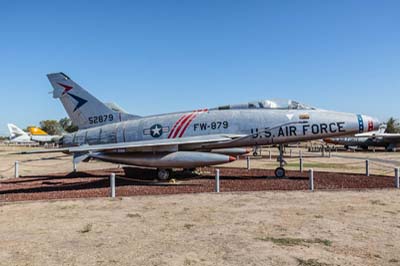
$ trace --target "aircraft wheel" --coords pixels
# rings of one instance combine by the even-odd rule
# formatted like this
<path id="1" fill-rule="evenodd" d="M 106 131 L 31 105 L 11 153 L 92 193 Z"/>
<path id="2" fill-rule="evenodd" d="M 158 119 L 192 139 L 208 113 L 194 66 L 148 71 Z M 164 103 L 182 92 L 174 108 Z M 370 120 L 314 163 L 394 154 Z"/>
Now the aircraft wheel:
<path id="1" fill-rule="evenodd" d="M 164 180 L 162 181 L 169 180 L 170 176 L 172 171 L 168 169 L 158 169 L 157 175 L 159 180 Z"/>
<path id="2" fill-rule="evenodd" d="M 277 178 L 281 178 L 285 177 L 285 169 L 283 167 L 279 167 L 275 169 L 275 175 Z"/>

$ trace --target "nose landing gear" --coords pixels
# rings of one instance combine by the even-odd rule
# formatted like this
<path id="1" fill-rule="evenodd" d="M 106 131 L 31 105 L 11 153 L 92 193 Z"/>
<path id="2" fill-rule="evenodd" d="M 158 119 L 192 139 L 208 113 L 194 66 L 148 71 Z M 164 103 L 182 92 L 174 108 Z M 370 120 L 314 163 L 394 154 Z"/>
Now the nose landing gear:
<path id="1" fill-rule="evenodd" d="M 285 165 L 288 163 L 284 160 L 283 155 L 283 150 L 284 148 L 282 144 L 280 144 L 279 147 L 279 155 L 277 160 L 279 161 L 279 167 L 275 169 L 275 177 L 280 178 L 282 178 L 286 176 L 286 172 L 284 168 L 284 164 Z"/>

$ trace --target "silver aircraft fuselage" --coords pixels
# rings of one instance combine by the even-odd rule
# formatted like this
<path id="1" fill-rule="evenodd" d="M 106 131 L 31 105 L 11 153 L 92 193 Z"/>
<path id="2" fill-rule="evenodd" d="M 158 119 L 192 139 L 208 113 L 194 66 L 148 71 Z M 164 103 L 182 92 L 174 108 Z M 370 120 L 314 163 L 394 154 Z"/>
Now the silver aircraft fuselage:
<path id="1" fill-rule="evenodd" d="M 234 143 L 234 145 L 221 143 L 206 146 L 210 148 L 224 148 L 287 143 L 332 137 L 353 134 L 375 130 L 378 125 L 378 121 L 368 116 L 315 109 L 315 110 L 240 109 L 234 110 L 203 109 L 195 111 L 152 116 L 81 130 L 72 134 L 65 135 L 62 140 L 63 146 L 72 146 L 105 144 L 164 139 L 177 139 L 185 137 L 205 137 L 211 135 L 251 135 L 251 137 Z M 181 150 L 196 150 L 202 148 L 202 144 L 192 145 L 182 145 Z"/>

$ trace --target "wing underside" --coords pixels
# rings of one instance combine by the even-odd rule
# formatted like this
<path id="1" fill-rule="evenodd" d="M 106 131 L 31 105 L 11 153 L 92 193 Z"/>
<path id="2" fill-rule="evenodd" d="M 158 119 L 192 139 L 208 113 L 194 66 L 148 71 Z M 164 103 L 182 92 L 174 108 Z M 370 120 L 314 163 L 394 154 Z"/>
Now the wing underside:
<path id="1" fill-rule="evenodd" d="M 171 152 L 179 150 L 194 150 L 217 146 L 234 141 L 236 139 L 243 137 L 243 135 L 210 135 L 206 136 L 191 137 L 176 139 L 172 139 L 152 140 L 118 143 L 91 145 L 83 145 L 74 147 L 55 149 L 39 150 L 23 152 L 26 154 L 43 153 L 57 152 L 76 153 L 99 152 L 115 151 L 128 152 L 147 152 L 151 151 L 156 152 Z"/>

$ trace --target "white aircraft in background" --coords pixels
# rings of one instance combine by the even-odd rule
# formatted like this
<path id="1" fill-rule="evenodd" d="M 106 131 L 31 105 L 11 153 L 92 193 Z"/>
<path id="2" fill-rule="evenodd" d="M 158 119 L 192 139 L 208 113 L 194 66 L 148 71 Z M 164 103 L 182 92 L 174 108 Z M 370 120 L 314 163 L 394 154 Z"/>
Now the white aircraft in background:
<path id="1" fill-rule="evenodd" d="M 9 142 L 11 143 L 30 144 L 34 143 L 35 142 L 31 140 L 31 136 L 26 132 L 24 132 L 24 131 L 13 124 L 7 124 L 10 134 L 9 138 Z"/>
<path id="2" fill-rule="evenodd" d="M 48 135 L 46 132 L 39 128 L 35 127 L 30 127 L 29 129 L 29 133 L 26 132 L 16 126 L 16 125 L 12 124 L 8 124 L 8 128 L 10 132 L 9 142 L 14 143 L 28 144 L 37 143 L 42 144 L 47 143 L 51 143 L 58 142 L 59 138 L 61 138 L 61 136 L 55 135 Z"/>

